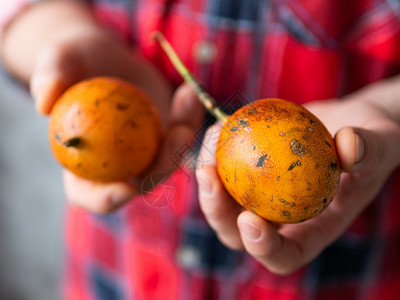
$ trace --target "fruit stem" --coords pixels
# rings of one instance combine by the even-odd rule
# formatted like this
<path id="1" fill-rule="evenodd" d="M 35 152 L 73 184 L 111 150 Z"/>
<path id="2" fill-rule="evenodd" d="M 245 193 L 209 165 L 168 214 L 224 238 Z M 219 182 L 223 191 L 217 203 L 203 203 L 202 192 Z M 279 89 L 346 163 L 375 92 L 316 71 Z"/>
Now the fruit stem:
<path id="1" fill-rule="evenodd" d="M 81 142 L 81 138 L 77 137 L 72 137 L 74 138 L 71 138 L 62 143 L 64 145 L 62 146 L 69 147 L 78 147 Z"/>
<path id="2" fill-rule="evenodd" d="M 162 33 L 158 31 L 156 31 L 153 36 L 154 40 L 158 42 L 168 57 L 175 68 L 182 77 L 184 81 L 191 85 L 194 91 L 202 103 L 210 114 L 214 116 L 217 120 L 223 124 L 226 123 L 228 117 L 218 106 L 214 98 L 210 95 L 209 95 L 205 89 L 183 63 L 171 45 L 166 39 Z"/>

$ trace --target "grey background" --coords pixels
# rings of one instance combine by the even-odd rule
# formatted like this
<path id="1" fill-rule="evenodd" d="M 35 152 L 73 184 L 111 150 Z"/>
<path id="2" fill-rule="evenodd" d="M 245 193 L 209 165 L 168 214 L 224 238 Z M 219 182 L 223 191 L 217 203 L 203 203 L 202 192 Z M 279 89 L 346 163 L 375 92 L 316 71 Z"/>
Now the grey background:
<path id="1" fill-rule="evenodd" d="M 36 114 L 33 103 L 25 89 L 5 75 L 0 65 L 0 299 L 21 300 L 55 300 L 60 299 L 59 276 L 62 265 L 62 227 L 64 208 L 64 202 L 60 168 L 50 153 L 47 137 L 47 118 Z"/>

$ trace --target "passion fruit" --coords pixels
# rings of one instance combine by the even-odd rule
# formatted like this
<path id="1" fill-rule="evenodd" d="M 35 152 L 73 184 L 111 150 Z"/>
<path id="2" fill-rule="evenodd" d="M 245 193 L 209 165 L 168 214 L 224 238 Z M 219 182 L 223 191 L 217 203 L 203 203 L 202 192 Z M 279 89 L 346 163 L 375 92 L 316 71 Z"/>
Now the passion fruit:
<path id="1" fill-rule="evenodd" d="M 334 141 L 330 133 L 319 119 L 303 107 L 292 102 L 280 99 L 261 99 L 241 108 L 228 118 L 221 130 L 217 146 L 216 157 L 218 173 L 225 188 L 234 199 L 247 209 L 268 220 L 280 223 L 294 223 L 304 221 L 321 213 L 331 202 L 338 187 L 340 176 L 340 167 Z"/>
<path id="2" fill-rule="evenodd" d="M 61 95 L 51 111 L 49 125 L 49 139 L 52 152 L 59 163 L 76 175 L 89 180 L 105 182 L 124 180 L 139 175 L 151 164 L 157 152 L 161 137 L 161 124 L 159 116 L 151 100 L 142 90 L 128 82 L 119 79 L 108 77 L 97 77 L 79 82 L 68 89 Z"/>

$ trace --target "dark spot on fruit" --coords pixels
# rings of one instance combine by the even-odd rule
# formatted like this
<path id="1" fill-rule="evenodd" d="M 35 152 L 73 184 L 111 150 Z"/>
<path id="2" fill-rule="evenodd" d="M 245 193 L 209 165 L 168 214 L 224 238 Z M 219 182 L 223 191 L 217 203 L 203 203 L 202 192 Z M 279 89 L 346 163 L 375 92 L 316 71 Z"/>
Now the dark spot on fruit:
<path id="1" fill-rule="evenodd" d="M 270 125 L 267 125 L 267 128 L 270 128 Z"/>
<path id="2" fill-rule="evenodd" d="M 257 108 L 253 108 L 248 111 L 248 115 L 255 114 L 257 114 Z"/>
<path id="3" fill-rule="evenodd" d="M 127 104 L 121 103 L 117 103 L 117 108 L 119 111 L 123 111 L 128 109 L 129 107 L 129 105 Z"/>
<path id="4" fill-rule="evenodd" d="M 94 103 L 95 106 L 98 106 L 100 102 L 99 100 L 96 100 Z"/>
<path id="5" fill-rule="evenodd" d="M 130 126 L 133 128 L 137 126 L 137 125 L 134 121 L 130 121 Z"/>
<path id="6" fill-rule="evenodd" d="M 288 169 L 288 171 L 294 170 L 293 169 L 296 165 L 296 163 L 294 163 L 291 165 L 290 166 Z"/>
<path id="7" fill-rule="evenodd" d="M 296 162 L 297 166 L 301 166 L 301 161 L 298 161 Z"/>
<path id="8" fill-rule="evenodd" d="M 333 161 L 330 165 L 330 169 L 331 168 L 333 172 L 336 172 L 338 168 L 336 163 L 334 162 Z"/>
<path id="9" fill-rule="evenodd" d="M 290 216 L 290 212 L 284 210 L 283 213 L 284 214 L 287 216 Z"/>
<path id="10" fill-rule="evenodd" d="M 229 130 L 232 132 L 234 132 L 238 130 L 239 128 L 239 126 L 234 126 Z"/>
<path id="11" fill-rule="evenodd" d="M 311 118 L 310 120 L 310 124 L 315 125 L 315 123 Z"/>
<path id="12" fill-rule="evenodd" d="M 331 144 L 329 142 L 325 141 L 325 144 L 331 148 Z"/>
<path id="13" fill-rule="evenodd" d="M 78 163 L 77 166 L 77 168 L 81 168 L 82 167 L 82 163 Z"/>
<path id="14" fill-rule="evenodd" d="M 59 134 L 55 134 L 55 140 L 59 141 L 60 143 L 61 140 L 61 136 Z"/>
<path id="15" fill-rule="evenodd" d="M 256 166 L 259 167 L 263 167 L 263 165 L 267 157 L 267 154 L 266 154 L 264 155 L 263 155 L 258 158 Z"/>
<path id="16" fill-rule="evenodd" d="M 277 181 L 279 181 L 281 176 L 278 176 L 277 179 Z"/>
<path id="17" fill-rule="evenodd" d="M 105 168 L 109 167 L 108 166 L 108 163 L 107 162 L 103 162 L 102 166 Z"/>
<path id="18" fill-rule="evenodd" d="M 81 143 L 81 138 L 77 137 L 72 137 L 74 138 L 71 138 L 63 142 L 63 146 L 68 147 L 76 147 L 80 145 Z"/>
<path id="19" fill-rule="evenodd" d="M 307 153 L 307 149 L 300 143 L 295 139 L 290 142 L 290 145 L 292 152 L 293 153 L 300 156 L 301 158 L 303 155 L 303 154 Z"/>
<path id="20" fill-rule="evenodd" d="M 325 198 L 324 198 L 323 201 L 323 203 L 325 203 L 329 200 Z"/>
<path id="21" fill-rule="evenodd" d="M 287 134 L 280 132 L 280 135 L 283 137 Z"/>
<path id="22" fill-rule="evenodd" d="M 271 195 L 271 198 L 270 200 L 272 203 L 273 199 L 273 195 Z"/>
<path id="23" fill-rule="evenodd" d="M 238 124 L 244 127 L 248 127 L 249 125 L 249 123 L 245 120 L 240 119 L 238 122 Z"/>

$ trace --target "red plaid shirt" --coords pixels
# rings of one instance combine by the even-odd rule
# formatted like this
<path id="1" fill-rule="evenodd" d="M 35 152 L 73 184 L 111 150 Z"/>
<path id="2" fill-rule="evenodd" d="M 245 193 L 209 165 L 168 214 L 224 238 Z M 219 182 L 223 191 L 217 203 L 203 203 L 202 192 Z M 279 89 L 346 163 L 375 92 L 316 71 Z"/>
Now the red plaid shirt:
<path id="1" fill-rule="evenodd" d="M 342 299 L 383 300 L 400 298 L 400 219 L 397 215 L 400 210 L 400 172 L 394 172 L 379 196 L 357 219 L 343 236 L 308 265 L 290 276 L 276 276 L 269 272 L 244 252 L 231 251 L 222 245 L 204 221 L 198 206 L 196 185 L 191 166 L 178 171 L 153 192 L 138 197 L 113 215 L 97 215 L 72 207 L 68 208 L 66 222 L 66 268 L 64 288 L 66 298 L 72 300 L 185 299 Z M 97 0 L 92 3 L 99 20 L 113 28 L 133 45 L 137 45 L 145 56 L 157 66 L 175 86 L 182 81 L 161 50 L 150 41 L 149 34 L 156 29 L 163 31 L 183 60 L 228 111 L 244 104 L 246 100 L 268 97 L 282 97 L 298 103 L 341 96 L 372 82 L 399 73 L 400 69 L 400 2 L 395 0 L 358 0 L 350 1 L 328 0 L 269 0 L 147 0 Z M 199 145 L 204 128 L 200 128 L 196 137 Z"/>

